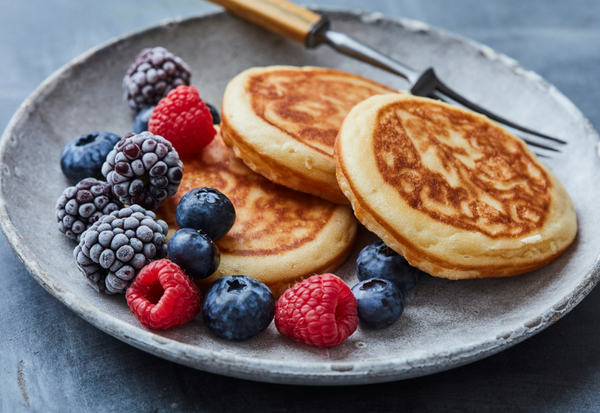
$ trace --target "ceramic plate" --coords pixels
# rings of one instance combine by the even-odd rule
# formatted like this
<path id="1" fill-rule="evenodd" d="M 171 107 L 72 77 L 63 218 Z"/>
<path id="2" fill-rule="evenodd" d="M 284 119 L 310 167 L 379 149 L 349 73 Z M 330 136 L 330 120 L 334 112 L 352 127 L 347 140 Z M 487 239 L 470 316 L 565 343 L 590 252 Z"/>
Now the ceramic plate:
<path id="1" fill-rule="evenodd" d="M 381 382 L 426 375 L 478 360 L 507 348 L 541 331 L 572 309 L 597 283 L 599 274 L 600 220 L 594 220 L 600 186 L 592 185 L 600 174 L 600 165 L 594 151 L 599 136 L 573 104 L 540 77 L 520 67 L 516 62 L 472 41 L 427 26 L 419 22 L 328 10 L 335 30 L 348 33 L 415 68 L 434 66 L 442 79 L 469 98 L 514 121 L 569 141 L 562 153 L 544 160 L 570 192 L 577 213 L 580 231 L 573 245 L 557 261 L 537 271 L 512 278 L 461 281 L 457 282 L 425 276 L 408 296 L 405 312 L 395 326 L 378 332 L 360 328 L 343 345 L 327 350 L 297 344 L 278 334 L 273 324 L 264 333 L 244 343 L 232 343 L 213 337 L 199 318 L 175 331 L 155 332 L 142 327 L 131 314 L 123 296 L 105 296 L 92 291 L 76 267 L 72 254 L 73 245 L 57 230 L 54 204 L 68 183 L 58 166 L 63 145 L 77 135 L 94 130 L 107 130 L 123 135 L 132 128 L 133 116 L 122 99 L 121 82 L 128 66 L 142 48 L 161 45 L 183 58 L 193 69 L 192 83 L 207 101 L 218 106 L 227 81 L 246 68 L 278 64 L 327 66 L 353 72 L 399 89 L 408 86 L 403 80 L 324 48 L 307 51 L 298 45 L 221 12 L 168 22 L 115 40 L 87 52 L 51 76 L 22 105 L 2 136 L 0 158 L 0 209 L 2 228 L 11 246 L 35 279 L 59 300 L 95 326 L 121 340 L 155 355 L 195 368 L 229 376 L 277 383 L 338 385 Z M 338 274 L 354 286 L 354 261 L 359 250 L 375 238 L 362 228 L 354 254 Z"/>

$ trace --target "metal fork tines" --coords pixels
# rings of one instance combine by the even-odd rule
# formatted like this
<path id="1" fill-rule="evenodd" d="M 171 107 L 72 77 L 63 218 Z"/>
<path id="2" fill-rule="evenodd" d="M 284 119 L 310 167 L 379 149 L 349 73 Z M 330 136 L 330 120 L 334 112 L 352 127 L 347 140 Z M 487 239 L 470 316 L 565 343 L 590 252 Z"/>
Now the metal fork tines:
<path id="1" fill-rule="evenodd" d="M 405 78 L 410 84 L 410 91 L 413 95 L 437 99 L 462 106 L 482 114 L 506 127 L 523 139 L 527 144 L 535 148 L 538 156 L 547 157 L 553 152 L 560 152 L 556 145 L 567 144 L 564 140 L 549 136 L 519 125 L 501 117 L 471 102 L 448 87 L 440 81 L 432 68 L 419 72 L 359 42 L 344 34 L 330 30 L 328 22 L 324 22 L 313 34 L 309 47 L 313 47 L 321 43 L 325 43 L 342 53 L 353 57 Z"/>

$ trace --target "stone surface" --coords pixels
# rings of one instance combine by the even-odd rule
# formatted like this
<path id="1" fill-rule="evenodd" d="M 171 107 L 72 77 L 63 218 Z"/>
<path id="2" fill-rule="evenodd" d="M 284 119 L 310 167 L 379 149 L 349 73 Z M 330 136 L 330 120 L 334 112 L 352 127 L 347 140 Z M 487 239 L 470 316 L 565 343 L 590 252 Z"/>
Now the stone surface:
<path id="1" fill-rule="evenodd" d="M 4 299 L 0 303 L 0 350 L 2 365 L 0 372 L 0 411 L 254 411 L 379 411 L 398 410 L 421 411 L 576 411 L 597 411 L 600 405 L 597 388 L 600 371 L 599 346 L 595 337 L 600 326 L 598 290 L 593 291 L 581 304 L 557 324 L 516 346 L 490 358 L 446 372 L 401 382 L 343 388 L 312 387 L 308 388 L 258 383 L 218 376 L 184 367 L 149 355 L 108 336 L 81 319 L 50 295 L 32 279 L 3 240 L 0 244 L 1 279 L 5 289 Z M 600 4 L 593 2 L 510 2 L 485 3 L 468 0 L 451 5 L 441 1 L 372 2 L 367 5 L 357 2 L 318 2 L 322 5 L 357 7 L 390 15 L 415 18 L 475 39 L 511 56 L 550 81 L 579 107 L 598 130 L 600 121 L 597 110 L 600 82 L 597 76 Z M 216 9 L 209 5 L 194 1 L 151 2 L 117 1 L 102 2 L 32 1 L 11 2 L 0 0 L 0 51 L 5 58 L 0 83 L 0 129 L 4 128 L 22 100 L 49 74 L 85 50 L 116 35 L 157 22 L 163 18 Z"/>

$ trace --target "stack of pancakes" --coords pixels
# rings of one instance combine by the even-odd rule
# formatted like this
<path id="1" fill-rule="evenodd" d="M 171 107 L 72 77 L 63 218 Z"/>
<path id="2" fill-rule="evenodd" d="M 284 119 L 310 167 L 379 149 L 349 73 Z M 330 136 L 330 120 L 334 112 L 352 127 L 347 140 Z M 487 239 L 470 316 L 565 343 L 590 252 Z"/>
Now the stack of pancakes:
<path id="1" fill-rule="evenodd" d="M 276 66 L 246 70 L 229 83 L 223 99 L 221 132 L 198 159 L 185 162 L 184 178 L 177 194 L 157 212 L 176 230 L 175 211 L 178 201 L 191 189 L 204 186 L 216 187 L 231 199 L 236 209 L 236 222 L 229 234 L 217 242 L 223 256 L 218 272 L 203 283 L 207 284 L 219 276 L 242 274 L 256 278 L 271 288 L 276 297 L 293 283 L 309 275 L 336 270 L 349 255 L 356 233 L 356 218 L 415 266 L 432 275 L 453 279 L 515 275 L 541 267 L 559 256 L 574 241 L 577 225 L 571 200 L 559 181 L 520 140 L 483 116 L 436 101 L 399 93 L 362 77 L 336 70 L 311 67 Z"/>
<path id="2" fill-rule="evenodd" d="M 350 204 L 339 188 L 335 172 L 334 145 L 339 128 L 349 111 L 358 103 L 374 95 L 392 93 L 396 91 L 377 83 L 353 74 L 331 69 L 312 67 L 273 66 L 265 68 L 254 68 L 243 72 L 230 81 L 224 94 L 222 120 L 223 139 L 251 169 L 275 182 L 293 189 L 314 195 L 338 204 Z"/>
<path id="3" fill-rule="evenodd" d="M 212 143 L 204 149 L 201 158 L 185 161 L 183 179 L 176 195 L 168 199 L 156 213 L 169 224 L 172 233 L 177 229 L 175 215 L 178 202 L 189 190 L 205 186 L 214 187 L 229 197 L 236 210 L 236 222 L 228 234 L 216 242 L 221 252 L 221 264 L 214 275 L 200 282 L 201 286 L 207 286 L 218 277 L 239 274 L 250 276 L 263 282 L 278 296 L 295 282 L 314 274 L 334 271 L 342 265 L 350 253 L 356 236 L 357 223 L 347 200 L 337 185 L 333 152 L 336 135 L 345 117 L 354 105 L 375 94 L 389 93 L 393 90 L 358 76 L 335 70 L 310 67 L 304 68 L 276 66 L 267 68 L 255 68 L 242 73 L 232 80 L 226 90 L 223 102 L 221 131 Z"/>

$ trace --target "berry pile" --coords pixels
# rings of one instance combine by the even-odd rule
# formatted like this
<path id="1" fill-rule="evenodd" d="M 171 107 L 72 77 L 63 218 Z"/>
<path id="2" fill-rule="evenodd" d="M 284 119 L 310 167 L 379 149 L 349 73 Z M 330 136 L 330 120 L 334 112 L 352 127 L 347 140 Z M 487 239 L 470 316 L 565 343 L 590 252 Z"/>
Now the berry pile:
<path id="1" fill-rule="evenodd" d="M 166 260 L 168 226 L 152 212 L 168 197 L 176 193 L 183 174 L 183 166 L 178 153 L 169 140 L 146 131 L 153 113 L 157 116 L 152 126 L 178 144 L 183 152 L 196 152 L 212 140 L 216 132 L 212 124 L 218 113 L 202 101 L 196 88 L 187 88 L 191 74 L 186 64 L 162 47 L 143 50 L 135 59 L 123 81 L 126 101 L 131 108 L 139 111 L 134 126 L 135 133 L 129 133 L 122 138 L 109 132 L 92 132 L 78 136 L 66 144 L 61 155 L 61 167 L 66 177 L 77 184 L 64 190 L 56 204 L 56 215 L 59 229 L 66 237 L 79 241 L 73 252 L 77 266 L 94 289 L 108 294 L 127 293 L 127 301 L 138 320 L 147 327 L 158 329 L 174 328 L 187 322 L 199 313 L 201 300 L 200 294 L 191 277 L 204 278 L 215 272 L 220 263 L 220 254 L 214 242 L 199 229 L 204 228 L 212 236 L 223 236 L 233 224 L 235 212 L 231 203 L 224 195 L 206 191 L 208 198 L 205 204 L 210 209 L 203 211 L 190 203 L 182 209 L 188 216 L 198 210 L 205 221 L 191 224 L 198 229 L 185 228 L 174 236 L 170 245 L 171 261 Z M 209 219 L 220 214 L 219 209 L 225 207 L 226 223 L 216 224 Z M 97 179 L 106 177 L 106 183 Z M 182 263 L 182 269 L 174 261 Z"/>

